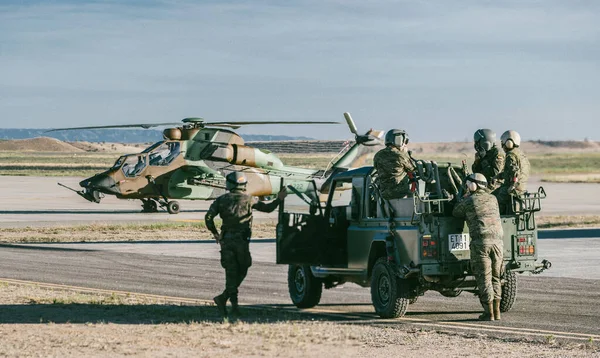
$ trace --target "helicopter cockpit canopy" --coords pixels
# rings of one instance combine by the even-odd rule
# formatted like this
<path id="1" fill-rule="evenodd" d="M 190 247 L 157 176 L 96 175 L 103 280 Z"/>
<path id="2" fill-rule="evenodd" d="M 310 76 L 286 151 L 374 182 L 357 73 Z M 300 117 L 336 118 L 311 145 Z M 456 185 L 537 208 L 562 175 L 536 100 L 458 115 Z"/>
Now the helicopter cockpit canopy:
<path id="1" fill-rule="evenodd" d="M 153 148 L 149 153 L 149 164 L 152 166 L 167 166 L 180 154 L 181 150 L 181 142 L 161 142 L 161 144 Z"/>

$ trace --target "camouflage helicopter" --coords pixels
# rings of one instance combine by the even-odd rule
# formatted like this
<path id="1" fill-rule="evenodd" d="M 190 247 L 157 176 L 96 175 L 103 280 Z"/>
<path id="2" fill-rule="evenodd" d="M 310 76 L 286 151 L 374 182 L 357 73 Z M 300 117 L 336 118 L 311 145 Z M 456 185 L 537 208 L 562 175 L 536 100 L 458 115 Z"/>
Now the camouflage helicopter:
<path id="1" fill-rule="evenodd" d="M 112 167 L 80 182 L 81 190 L 76 190 L 59 183 L 58 184 L 75 192 L 90 202 L 99 203 L 105 195 L 113 195 L 122 199 L 138 199 L 142 201 L 142 212 L 157 212 L 159 208 L 165 208 L 173 215 L 180 211 L 180 204 L 174 199 L 201 200 L 213 199 L 225 193 L 225 176 L 232 171 L 242 171 L 247 174 L 248 182 L 247 190 L 252 196 L 267 197 L 278 192 L 282 178 L 298 192 L 303 193 L 308 190 L 308 179 L 317 181 L 321 194 L 328 193 L 328 180 L 335 173 L 364 165 L 369 153 L 374 151 L 373 147 L 380 145 L 383 132 L 372 130 L 360 136 L 352 119 L 348 113 L 344 113 L 350 131 L 355 135 L 355 143 L 344 148 L 327 168 L 319 170 L 287 166 L 275 155 L 269 151 L 246 146 L 243 139 L 232 130 L 244 125 L 269 124 L 338 124 L 339 122 L 254 121 L 232 122 L 208 122 L 201 118 L 185 118 L 179 127 L 166 128 L 163 132 L 164 140 L 154 143 L 140 153 L 124 155 L 118 158 Z M 152 127 L 170 125 L 175 123 L 155 123 L 63 128 L 56 128 L 49 131 L 109 128 Z"/>

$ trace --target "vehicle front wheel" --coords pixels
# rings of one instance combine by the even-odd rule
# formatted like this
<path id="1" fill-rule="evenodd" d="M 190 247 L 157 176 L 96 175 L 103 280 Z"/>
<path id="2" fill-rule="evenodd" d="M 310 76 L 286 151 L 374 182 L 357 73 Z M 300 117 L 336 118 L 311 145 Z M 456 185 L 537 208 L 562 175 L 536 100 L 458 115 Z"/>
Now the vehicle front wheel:
<path id="1" fill-rule="evenodd" d="M 402 316 L 406 313 L 409 303 L 409 295 L 408 284 L 405 280 L 397 278 L 394 274 L 391 267 L 386 258 L 379 258 L 374 265 L 371 281 L 371 290 L 372 302 L 376 312 L 381 318 L 397 318 Z"/>
<path id="2" fill-rule="evenodd" d="M 517 292 L 517 277 L 515 272 L 506 270 L 502 277 L 503 281 L 501 298 L 500 307 L 500 312 L 507 312 L 511 309 L 514 304 L 516 300 Z"/>
<path id="3" fill-rule="evenodd" d="M 323 288 L 323 284 L 322 280 L 314 276 L 312 273 L 309 265 L 297 265 L 289 265 L 288 274 L 288 288 L 291 300 L 296 307 L 301 308 L 311 308 L 317 305 L 320 301 Z"/>

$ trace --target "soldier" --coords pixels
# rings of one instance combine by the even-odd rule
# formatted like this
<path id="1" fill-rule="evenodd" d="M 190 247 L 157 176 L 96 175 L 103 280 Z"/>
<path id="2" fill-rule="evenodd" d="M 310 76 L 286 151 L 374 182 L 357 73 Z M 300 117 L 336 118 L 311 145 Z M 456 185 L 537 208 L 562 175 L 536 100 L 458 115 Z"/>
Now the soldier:
<path id="1" fill-rule="evenodd" d="M 245 277 L 252 262 L 249 246 L 249 241 L 251 237 L 252 209 L 264 212 L 272 212 L 287 195 L 285 188 L 279 192 L 276 199 L 270 203 L 258 202 L 254 203 L 252 196 L 246 193 L 247 178 L 242 172 L 232 172 L 226 176 L 226 187 L 229 192 L 217 198 L 210 207 L 205 217 L 206 226 L 211 232 L 221 247 L 221 264 L 225 271 L 226 278 L 225 289 L 222 294 L 214 297 L 214 301 L 224 319 L 228 315 L 226 306 L 228 299 L 232 306 L 232 315 L 239 316 L 238 297 L 238 289 Z M 220 235 L 214 223 L 214 219 L 218 214 L 222 218 L 222 223 Z"/>
<path id="2" fill-rule="evenodd" d="M 505 158 L 503 153 L 500 152 L 495 143 L 496 139 L 496 135 L 491 129 L 478 129 L 474 134 L 474 147 L 476 151 L 475 160 L 472 166 L 472 173 L 480 173 L 484 175 L 488 183 L 488 188 L 493 190 L 497 187 L 495 177 L 503 170 Z"/>
<path id="3" fill-rule="evenodd" d="M 485 312 L 478 319 L 489 321 L 500 320 L 501 282 L 501 275 L 503 259 L 503 232 L 498 204 L 487 187 L 487 181 L 483 174 L 476 173 L 468 176 L 466 180 L 469 193 L 454 207 L 453 216 L 465 219 L 468 227 L 471 239 L 470 248 L 471 267 L 475 276 L 479 292 L 479 298 Z"/>
<path id="4" fill-rule="evenodd" d="M 410 193 L 410 186 L 411 176 L 416 169 L 408 153 L 407 146 L 409 139 L 408 135 L 404 130 L 396 129 L 391 129 L 386 133 L 385 140 L 386 147 L 378 152 L 374 158 L 374 165 L 378 174 L 377 180 L 383 199 L 394 199 L 404 197 Z"/>
<path id="5" fill-rule="evenodd" d="M 525 192 L 527 188 L 527 183 L 530 170 L 530 164 L 526 156 L 519 148 L 521 140 L 520 136 L 515 130 L 508 130 L 501 135 L 501 143 L 506 156 L 503 172 L 498 175 L 503 179 L 503 183 L 493 193 L 497 198 L 499 205 L 501 214 L 507 214 L 512 211 L 510 197 L 512 195 L 519 195 Z"/>

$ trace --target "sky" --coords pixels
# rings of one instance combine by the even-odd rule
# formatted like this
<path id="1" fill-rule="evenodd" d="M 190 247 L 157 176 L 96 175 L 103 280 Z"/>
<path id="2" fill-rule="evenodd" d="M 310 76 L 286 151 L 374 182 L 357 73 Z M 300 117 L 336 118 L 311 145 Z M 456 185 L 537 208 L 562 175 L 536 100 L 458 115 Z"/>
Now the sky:
<path id="1" fill-rule="evenodd" d="M 185 117 L 202 117 L 209 121 L 260 120 L 332 120 L 344 122 L 343 112 L 351 112 L 359 130 L 400 128 L 407 130 L 413 142 L 446 141 L 470 141 L 477 128 L 492 128 L 500 136 L 507 128 L 519 131 L 524 139 L 561 140 L 600 140 L 600 1 L 518 0 L 394 1 L 342 0 L 288 1 L 24 1 L 0 0 L 0 128 L 42 128 L 137 123 L 176 122 Z M 243 134 L 303 135 L 320 139 L 352 138 L 345 124 L 336 125 L 250 126 L 238 130 Z"/>

